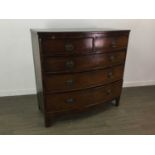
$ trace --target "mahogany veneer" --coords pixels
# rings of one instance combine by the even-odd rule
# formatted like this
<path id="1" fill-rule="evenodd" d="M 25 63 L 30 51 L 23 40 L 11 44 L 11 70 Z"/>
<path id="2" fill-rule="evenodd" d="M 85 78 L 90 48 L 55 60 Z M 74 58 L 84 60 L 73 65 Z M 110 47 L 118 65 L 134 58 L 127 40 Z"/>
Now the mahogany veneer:
<path id="1" fill-rule="evenodd" d="M 45 125 L 46 127 L 50 126 L 54 117 L 60 114 L 62 115 L 68 112 L 74 112 L 72 111 L 80 112 L 86 110 L 90 107 L 93 107 L 110 101 L 115 100 L 115 105 L 118 106 L 122 88 L 124 67 L 128 42 L 129 30 L 109 30 L 97 29 L 63 30 L 58 29 L 54 30 L 31 30 L 34 60 L 35 68 L 38 103 L 39 109 L 43 112 L 45 120 Z"/>

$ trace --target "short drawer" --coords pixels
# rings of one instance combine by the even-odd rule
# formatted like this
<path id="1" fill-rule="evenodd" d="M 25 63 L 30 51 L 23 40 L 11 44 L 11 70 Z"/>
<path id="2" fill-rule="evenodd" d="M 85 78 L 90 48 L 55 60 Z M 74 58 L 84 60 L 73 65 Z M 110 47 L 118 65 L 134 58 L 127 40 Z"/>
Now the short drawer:
<path id="1" fill-rule="evenodd" d="M 105 86 L 93 88 L 94 89 L 88 89 L 80 91 L 71 92 L 67 93 L 54 94 L 50 95 L 46 95 L 46 108 L 48 112 L 67 111 L 65 110 L 76 109 L 81 109 L 81 108 L 93 106 L 113 99 L 119 96 L 120 96 L 122 82 L 115 82 L 117 83 L 110 84 Z"/>
<path id="2" fill-rule="evenodd" d="M 95 44 L 94 42 L 95 46 L 95 50 L 99 50 L 110 49 L 116 49 L 127 48 L 128 40 L 128 36 L 124 36 L 126 35 L 122 36 L 113 36 L 107 37 L 109 36 L 105 37 L 96 37 L 95 40 Z"/>
<path id="3" fill-rule="evenodd" d="M 93 38 L 61 38 L 49 39 L 47 38 L 45 39 L 46 38 L 42 39 L 41 45 L 43 54 L 47 55 L 51 55 L 66 54 L 81 53 L 85 52 L 89 51 L 88 52 L 92 51 L 93 45 Z"/>
<path id="4" fill-rule="evenodd" d="M 86 71 L 94 69 L 101 69 L 115 65 L 122 64 L 123 64 L 125 60 L 126 52 L 124 51 L 120 51 L 122 52 L 105 53 L 99 54 L 94 54 L 82 56 L 68 57 L 44 57 L 43 60 L 43 66 L 45 71 L 48 72 L 73 72 Z"/>
<path id="5" fill-rule="evenodd" d="M 87 72 L 78 73 L 68 74 L 45 74 L 44 79 L 44 84 L 46 93 L 51 92 L 56 92 L 69 91 L 88 88 L 99 86 L 108 83 L 120 80 L 122 79 L 124 66 L 115 66 L 117 67 L 113 67 L 106 69 L 102 70 L 98 70 Z"/>

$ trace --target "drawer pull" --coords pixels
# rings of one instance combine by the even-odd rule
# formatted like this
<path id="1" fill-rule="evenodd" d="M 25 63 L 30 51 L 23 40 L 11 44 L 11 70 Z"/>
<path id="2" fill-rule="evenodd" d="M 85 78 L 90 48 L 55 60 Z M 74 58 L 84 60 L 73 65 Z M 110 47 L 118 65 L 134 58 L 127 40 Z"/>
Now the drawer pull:
<path id="1" fill-rule="evenodd" d="M 116 46 L 116 40 L 113 40 L 111 44 L 111 45 L 114 49 Z"/>
<path id="2" fill-rule="evenodd" d="M 66 67 L 66 69 L 73 69 L 75 64 L 74 65 L 74 61 L 70 60 L 68 61 L 67 61 L 65 65 Z"/>
<path id="3" fill-rule="evenodd" d="M 108 78 L 112 78 L 113 74 L 111 70 L 109 73 L 108 71 Z"/>
<path id="4" fill-rule="evenodd" d="M 115 57 L 116 56 L 112 55 L 109 57 L 110 61 L 114 61 Z"/>
<path id="5" fill-rule="evenodd" d="M 73 44 L 69 43 L 67 44 L 65 44 L 65 50 L 70 52 L 71 51 L 75 50 L 74 49 L 74 48 Z"/>
<path id="6" fill-rule="evenodd" d="M 70 98 L 65 101 L 70 104 L 75 103 L 75 99 L 74 98 Z"/>
<path id="7" fill-rule="evenodd" d="M 74 82 L 75 81 L 71 79 L 66 81 L 68 87 L 69 86 L 73 86 Z"/>
<path id="8" fill-rule="evenodd" d="M 106 92 L 107 95 L 110 95 L 112 91 L 110 90 L 112 89 L 108 89 Z"/>

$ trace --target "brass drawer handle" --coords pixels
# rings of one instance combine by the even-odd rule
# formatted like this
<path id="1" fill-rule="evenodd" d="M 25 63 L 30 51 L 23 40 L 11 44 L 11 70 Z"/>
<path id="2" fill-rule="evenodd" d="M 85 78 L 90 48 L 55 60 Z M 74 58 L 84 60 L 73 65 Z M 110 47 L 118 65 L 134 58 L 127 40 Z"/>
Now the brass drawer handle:
<path id="1" fill-rule="evenodd" d="M 108 73 L 108 78 L 112 78 L 113 77 L 113 73 L 114 72 L 110 71 Z"/>
<path id="2" fill-rule="evenodd" d="M 66 81 L 67 86 L 73 86 L 74 82 L 74 80 L 72 79 Z"/>
<path id="3" fill-rule="evenodd" d="M 71 104 L 75 103 L 75 99 L 73 98 L 68 98 L 66 101 L 66 103 Z"/>
<path id="4" fill-rule="evenodd" d="M 70 52 L 71 51 L 75 50 L 74 49 L 74 45 L 70 43 L 66 43 L 68 44 L 65 44 L 65 50 Z"/>
<path id="5" fill-rule="evenodd" d="M 111 89 L 108 89 L 106 92 L 107 95 L 110 95 L 112 93 Z"/>
<path id="6" fill-rule="evenodd" d="M 115 39 L 113 40 L 112 41 L 111 45 L 114 49 L 116 46 L 116 40 Z"/>
<path id="7" fill-rule="evenodd" d="M 74 68 L 75 64 L 74 61 L 70 60 L 68 61 L 67 61 L 65 65 L 66 67 L 66 69 L 70 69 L 70 70 Z"/>
<path id="8" fill-rule="evenodd" d="M 115 60 L 115 56 L 114 55 L 110 55 L 110 58 L 109 56 L 110 61 L 114 61 Z"/>

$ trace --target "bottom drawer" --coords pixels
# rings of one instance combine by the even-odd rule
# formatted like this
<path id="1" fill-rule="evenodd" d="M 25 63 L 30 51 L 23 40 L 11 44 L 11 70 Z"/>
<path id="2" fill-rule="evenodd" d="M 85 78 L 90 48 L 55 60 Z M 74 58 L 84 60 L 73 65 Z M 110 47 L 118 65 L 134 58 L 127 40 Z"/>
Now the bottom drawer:
<path id="1" fill-rule="evenodd" d="M 53 112 L 64 111 L 74 109 L 81 109 L 87 107 L 92 106 L 96 104 L 102 103 L 109 100 L 119 96 L 121 92 L 122 86 L 122 81 L 118 82 L 115 82 L 115 83 L 103 86 L 90 89 L 86 89 L 81 91 L 77 91 L 66 93 L 58 93 L 50 95 L 46 95 L 46 111 L 49 112 Z"/>

